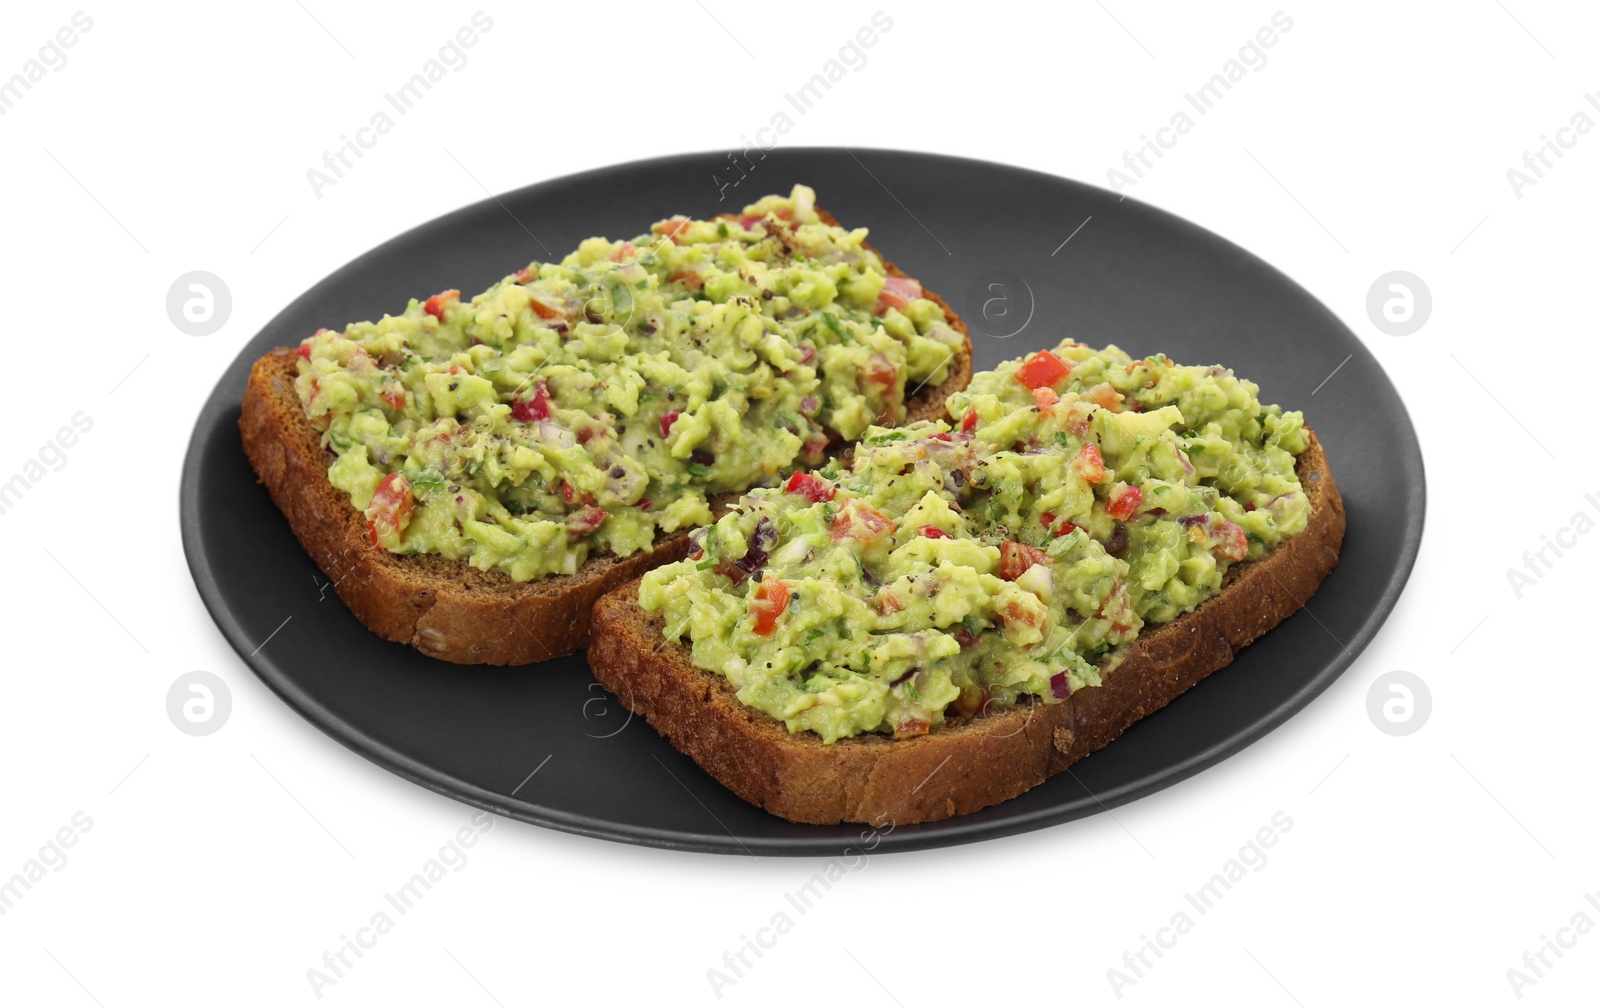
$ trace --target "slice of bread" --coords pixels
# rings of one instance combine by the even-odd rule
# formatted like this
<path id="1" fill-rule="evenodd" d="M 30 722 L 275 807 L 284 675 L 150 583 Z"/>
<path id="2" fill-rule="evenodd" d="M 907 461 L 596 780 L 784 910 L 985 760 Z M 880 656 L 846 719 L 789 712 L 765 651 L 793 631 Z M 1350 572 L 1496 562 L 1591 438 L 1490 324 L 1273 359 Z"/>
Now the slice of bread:
<path id="1" fill-rule="evenodd" d="M 1176 620 L 1146 629 L 1100 687 L 1083 688 L 1061 703 L 1036 703 L 947 723 L 921 737 L 897 741 L 879 734 L 859 735 L 826 745 L 815 733 L 792 733 L 779 721 L 741 702 L 726 678 L 691 664 L 689 647 L 665 640 L 661 616 L 647 614 L 638 604 L 638 582 L 629 583 L 602 597 L 596 605 L 588 660 L 600 683 L 725 786 L 748 801 L 793 822 L 823 824 L 846 822 L 901 825 L 933 821 L 977 810 L 1019 795 L 1114 740 L 1134 722 L 1166 705 L 1204 677 L 1231 662 L 1235 652 L 1304 606 L 1337 561 L 1345 527 L 1344 506 L 1315 434 L 1297 462 L 1297 472 L 1311 504 L 1307 527 L 1262 559 L 1230 568 L 1220 592 Z"/>
<path id="2" fill-rule="evenodd" d="M 500 571 L 483 571 L 439 555 L 400 555 L 372 545 L 364 518 L 330 482 L 326 471 L 333 457 L 322 448 L 320 433 L 310 422 L 295 391 L 296 357 L 292 348 L 276 348 L 254 362 L 247 384 L 239 423 L 243 447 L 258 477 L 289 521 L 296 536 L 355 616 L 373 632 L 449 662 L 512 665 L 541 661 L 569 654 L 587 644 L 591 611 L 599 596 L 659 565 L 681 559 L 689 550 L 687 531 L 659 537 L 652 548 L 623 558 L 607 554 L 593 556 L 575 573 L 519 583 Z M 907 402 L 907 420 L 941 417 L 946 396 L 965 388 L 971 374 L 971 342 L 965 325 L 947 302 L 930 291 L 922 295 L 938 303 L 965 342 L 941 384 L 916 389 Z M 714 515 L 738 494 L 712 501 Z M 907 275 L 885 258 L 886 271 L 895 276 Z M 819 209 L 818 216 L 831 225 L 838 221 Z"/>

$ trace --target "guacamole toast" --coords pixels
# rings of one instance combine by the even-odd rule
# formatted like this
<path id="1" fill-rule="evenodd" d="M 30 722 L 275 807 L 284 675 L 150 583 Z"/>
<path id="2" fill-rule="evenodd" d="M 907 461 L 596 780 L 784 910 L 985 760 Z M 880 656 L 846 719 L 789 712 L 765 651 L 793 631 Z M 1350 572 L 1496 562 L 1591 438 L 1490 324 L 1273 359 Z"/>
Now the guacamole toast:
<path id="1" fill-rule="evenodd" d="M 463 495 L 456 495 L 483 462 L 482 452 L 469 471 L 439 466 L 445 478 L 432 474 L 415 459 L 422 457 L 419 447 L 400 478 L 398 462 L 380 468 L 367 462 L 368 449 L 375 444 L 382 455 L 383 439 L 452 410 L 441 404 L 448 393 L 457 393 L 457 374 L 473 377 L 476 365 L 484 365 L 484 382 L 500 379 L 483 362 L 490 357 L 483 345 L 484 319 L 491 318 L 503 327 L 512 302 L 523 317 L 515 320 L 516 332 L 504 342 L 508 358 L 521 345 L 541 338 L 568 345 L 590 338 L 584 332 L 584 315 L 596 309 L 582 295 L 568 295 L 567 312 L 577 314 L 559 315 L 555 296 L 539 293 L 541 281 L 548 287 L 571 283 L 559 271 L 582 269 L 592 280 L 598 270 L 634 269 L 629 286 L 651 295 L 668 280 L 647 275 L 640 262 L 662 275 L 669 266 L 658 266 L 649 258 L 654 250 L 628 242 L 592 247 L 593 238 L 561 266 L 539 264 L 517 273 L 468 305 L 458 297 L 413 302 L 406 316 L 355 325 L 345 334 L 322 331 L 299 348 L 275 348 L 254 363 L 245 392 L 239 427 L 245 453 L 299 540 L 352 612 L 366 627 L 389 640 L 406 643 L 433 657 L 453 662 L 514 665 L 560 657 L 584 646 L 589 634 L 589 619 L 596 599 L 651 568 L 683 557 L 690 548 L 686 528 L 698 522 L 676 517 L 637 529 L 640 513 L 652 507 L 662 513 L 662 496 L 651 472 L 649 484 L 632 461 L 646 452 L 641 441 L 635 451 L 621 439 L 635 413 L 624 416 L 605 402 L 604 410 L 588 404 L 597 421 L 616 425 L 584 440 L 590 430 L 580 428 L 576 438 L 559 428 L 552 433 L 563 439 L 549 454 L 575 455 L 586 468 L 592 461 L 581 454 L 617 438 L 599 478 L 621 474 L 624 462 L 640 477 L 629 487 L 629 480 L 619 480 L 631 497 L 607 499 L 605 492 L 617 486 L 618 480 L 575 488 L 576 476 L 550 481 L 542 498 L 527 496 L 508 511 L 495 499 L 478 503 L 479 510 L 465 524 L 482 530 L 479 543 L 496 543 L 499 563 L 480 562 L 487 547 L 477 557 L 464 558 L 462 547 L 432 549 L 421 519 L 426 514 L 424 486 L 459 505 Z M 830 416 L 827 409 L 850 397 L 839 383 L 853 380 L 860 368 L 839 367 L 823 381 L 821 364 L 835 347 L 820 345 L 838 333 L 838 343 L 862 342 L 861 333 L 878 324 L 874 316 L 889 318 L 910 334 L 900 342 L 918 345 L 900 353 L 898 366 L 884 363 L 883 400 L 867 402 L 869 415 L 883 405 L 891 417 L 898 409 L 908 421 L 938 414 L 946 397 L 964 386 L 970 376 L 971 342 L 960 316 L 939 296 L 923 289 L 864 240 L 864 231 L 843 234 L 835 218 L 810 204 L 801 187 L 785 202 L 775 196 L 746 208 L 746 215 L 691 222 L 681 217 L 657 225 L 654 234 L 671 255 L 692 256 L 695 240 L 681 234 L 700 233 L 713 246 L 731 227 L 737 235 L 748 233 L 751 256 L 761 247 L 757 237 L 790 256 L 806 238 L 842 244 L 826 274 L 840 283 L 839 304 L 847 294 L 847 284 L 869 281 L 867 292 L 855 295 L 868 306 L 855 321 L 827 298 L 832 295 L 826 280 L 816 281 L 816 272 L 803 274 L 814 283 L 793 282 L 774 299 L 772 289 L 739 291 L 737 278 L 750 278 L 747 263 L 737 273 L 706 267 L 697 275 L 680 267 L 670 277 L 673 293 L 662 296 L 656 314 L 644 314 L 633 301 L 628 319 L 616 319 L 612 328 L 636 339 L 641 323 L 651 335 L 656 327 L 677 325 L 685 337 L 698 339 L 695 323 L 673 322 L 664 305 L 673 297 L 686 297 L 685 288 L 693 284 L 693 310 L 705 312 L 747 303 L 758 320 L 764 305 L 787 305 L 784 315 L 799 327 L 811 323 L 818 336 L 799 340 L 808 361 L 817 356 L 818 391 L 798 398 L 808 417 L 822 410 L 811 426 L 799 424 L 801 434 L 811 431 L 802 456 L 774 467 L 770 456 L 759 460 L 764 472 L 780 477 L 801 464 L 811 464 L 847 449 L 848 441 L 824 418 L 844 417 L 843 405 Z M 593 369 L 577 361 L 546 382 L 520 381 L 513 395 L 509 378 L 477 406 L 459 406 L 463 436 L 470 416 L 489 416 L 501 428 L 556 426 L 562 415 L 561 382 L 578 383 Z M 405 357 L 413 344 L 451 323 L 458 343 L 427 365 L 427 373 L 405 387 L 373 365 L 396 367 L 378 356 L 385 339 L 390 340 L 386 354 L 405 336 Z M 649 386 L 633 387 L 625 407 L 637 412 L 636 434 L 661 427 L 660 447 L 687 440 L 693 417 L 688 403 L 667 413 Z M 526 530 L 516 519 L 541 518 L 575 531 L 564 536 L 533 565 L 499 547 L 506 528 Z M 346 410 L 353 419 L 370 427 L 371 419 L 387 417 L 390 425 L 361 445 L 336 412 L 330 428 L 329 408 L 314 417 L 307 406 L 350 385 L 358 390 L 346 397 L 360 410 Z M 703 521 L 736 497 L 737 474 L 674 501 L 683 514 L 701 513 Z M 713 447 L 707 437 L 692 454 L 685 450 L 684 467 L 703 476 L 718 464 L 699 448 Z M 942 360 L 922 364 L 928 373 L 920 385 L 915 370 L 906 363 L 906 354 L 942 352 Z M 404 487 L 403 508 L 397 503 L 385 511 L 386 495 L 393 485 Z M 463 520 L 447 517 L 438 526 L 460 539 Z M 388 383 L 361 389 L 361 376 L 377 373 Z M 801 348 L 759 348 L 763 357 L 802 352 Z M 421 421 L 407 421 L 416 403 L 429 403 Z M 948 350 L 922 338 L 932 325 Z M 870 357 L 867 370 L 892 356 L 881 349 Z M 621 522 L 627 537 L 600 538 Z M 871 346 L 895 348 L 883 341 L 883 328 L 874 333 Z M 801 308 L 807 296 L 833 310 Z M 579 410 L 566 411 L 581 427 L 590 421 Z M 748 417 L 746 431 L 774 421 Z M 770 436 L 797 440 L 794 426 Z M 568 539 L 583 539 L 584 550 L 569 549 Z M 710 296 L 712 284 L 723 285 L 720 299 Z M 823 270 L 818 259 L 794 261 Z M 817 225 L 835 230 L 815 239 Z M 796 398 L 804 387 L 779 392 Z M 449 442 L 449 430 L 431 440 Z M 828 287 L 827 293 L 811 291 L 818 283 Z M 863 416 L 861 426 L 881 417 Z M 805 231 L 802 221 L 810 219 L 813 230 Z M 332 474 L 339 473 L 343 485 L 335 485 Z M 603 347 L 600 358 L 617 352 Z M 750 398 L 772 393 L 765 387 Z M 657 449 L 657 440 L 652 436 L 648 448 Z M 499 514 L 499 527 L 487 512 Z"/>
<path id="2" fill-rule="evenodd" d="M 836 464 L 790 481 L 786 497 L 757 491 L 706 533 L 696 536 L 691 557 L 604 595 L 596 605 L 588 661 L 600 683 L 731 791 L 779 816 L 802 823 L 919 824 L 971 812 L 1021 794 L 1100 748 L 1231 660 L 1237 651 L 1304 606 L 1337 562 L 1346 523 L 1343 506 L 1321 445 L 1298 416 L 1269 407 L 1241 423 L 1237 456 L 1209 455 L 1230 421 L 1221 410 L 1166 440 L 1190 451 L 1157 460 L 1150 430 L 1171 421 L 1153 398 L 1172 384 L 1154 358 L 1127 364 L 1129 395 L 1113 404 L 1100 386 L 1078 392 L 1038 392 L 1038 407 L 987 408 L 1005 446 L 957 461 L 967 476 L 951 481 L 951 463 L 911 490 L 912 508 L 879 500 L 884 552 L 845 539 L 862 557 L 859 578 L 838 550 L 840 530 L 859 537 L 858 509 L 872 453 L 885 453 L 889 482 L 918 479 L 907 459 L 939 458 L 976 425 L 973 390 L 996 388 L 992 373 L 979 374 L 952 402 L 952 423 L 869 431 L 849 472 Z M 1010 594 L 985 610 L 994 620 L 959 620 L 978 581 Z M 1203 413 L 1222 398 L 1214 387 L 1173 394 L 1166 409 Z M 1054 600 L 1056 616 L 1041 622 L 1013 603 L 1023 588 Z M 1060 504 L 1080 482 L 1078 475 L 1040 481 L 1038 473 L 1087 471 L 1094 504 Z M 930 673 L 970 652 L 985 678 Z M 1054 438 L 1009 439 L 1049 427 L 1040 418 L 1062 409 L 1086 411 L 1061 418 Z M 1048 351 L 1000 370 L 1032 383 Z M 728 566 L 752 526 L 761 559 Z M 963 555 L 998 572 L 960 579 L 953 574 Z M 1032 490 L 997 511 L 992 503 L 1025 477 Z M 963 539 L 963 528 L 996 523 L 996 536 Z M 841 672 L 805 663 L 812 655 L 856 668 Z M 1223 369 L 1190 369 L 1202 384 Z M 904 551 L 921 552 L 918 564 L 895 563 Z M 958 493 L 935 495 L 941 474 Z M 760 670 L 792 661 L 787 677 Z M 1225 373 L 1234 405 L 1241 384 Z M 1128 606 L 1125 583 L 1143 585 Z M 898 623 L 922 605 L 926 619 Z M 855 584 L 868 607 L 849 602 Z M 1129 559 L 1113 572 L 1106 555 Z M 919 705 L 913 685 L 935 700 Z M 1119 430 L 1145 434 L 1118 442 Z M 1046 457 L 1057 445 L 1067 462 Z"/>

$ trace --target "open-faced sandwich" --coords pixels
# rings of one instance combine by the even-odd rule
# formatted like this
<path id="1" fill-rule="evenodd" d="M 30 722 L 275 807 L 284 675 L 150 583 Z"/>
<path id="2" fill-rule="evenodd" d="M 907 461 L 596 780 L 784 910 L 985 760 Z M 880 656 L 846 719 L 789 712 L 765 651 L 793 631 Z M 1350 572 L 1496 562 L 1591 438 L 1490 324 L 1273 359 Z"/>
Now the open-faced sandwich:
<path id="1" fill-rule="evenodd" d="M 1343 508 L 1323 451 L 1300 413 L 1260 404 L 1257 386 L 1222 367 L 1180 367 L 1162 354 L 1134 360 L 1113 346 L 1099 351 L 1070 340 L 981 374 L 947 400 L 945 418 L 867 428 L 851 456 L 793 475 L 783 486 L 753 490 L 713 524 L 693 534 L 691 553 L 607 594 L 596 605 L 589 661 L 599 681 L 733 792 L 781 816 L 799 822 L 921 823 L 972 811 L 1020 794 L 1095 750 L 1232 659 L 1234 652 L 1302 607 L 1336 563 L 1345 525 Z"/>
<path id="2" fill-rule="evenodd" d="M 687 529 L 712 522 L 720 502 L 822 462 L 872 426 L 940 414 L 945 397 L 967 383 L 971 349 L 964 326 L 947 304 L 888 262 L 866 240 L 866 229 L 848 230 L 815 205 L 812 190 L 797 185 L 789 197 L 767 196 L 738 213 L 701 221 L 674 216 L 628 242 L 591 238 L 559 262 L 533 263 L 467 300 L 454 290 L 411 302 L 401 314 L 319 332 L 256 361 L 245 394 L 239 428 L 249 460 L 305 547 L 354 614 L 372 631 L 448 661 L 519 664 L 563 655 L 585 645 L 593 601 L 611 588 L 688 552 Z"/>

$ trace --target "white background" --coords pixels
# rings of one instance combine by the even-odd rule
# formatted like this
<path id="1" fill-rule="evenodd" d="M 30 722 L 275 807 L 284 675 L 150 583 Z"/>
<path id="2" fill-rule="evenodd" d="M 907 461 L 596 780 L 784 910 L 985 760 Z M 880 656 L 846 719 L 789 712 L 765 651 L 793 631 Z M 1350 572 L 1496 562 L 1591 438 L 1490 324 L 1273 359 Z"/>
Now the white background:
<path id="1" fill-rule="evenodd" d="M 1505 174 L 1599 92 L 1596 11 L 1532 0 L 1473 0 L 1423 13 L 1392 2 L 1285 7 L 1294 28 L 1129 194 L 1186 216 L 1272 261 L 1329 305 L 1379 356 L 1410 406 L 1428 461 L 1431 512 L 1416 574 L 1384 631 L 1337 684 L 1272 736 L 1197 778 L 1104 816 L 981 845 L 873 858 L 835 887 L 720 998 L 728 1004 L 930 1004 L 1026 997 L 1052 1003 L 1339 1005 L 1355 1002 L 1510 1004 L 1518 999 L 1506 972 L 1575 917 L 1600 882 L 1593 846 L 1594 572 L 1600 537 L 1585 537 L 1518 599 L 1505 574 L 1600 492 L 1593 437 L 1598 131 L 1585 135 L 1520 198 Z M 85 9 L 94 26 L 1 120 L 3 277 L 11 306 L 0 480 L 10 478 L 80 409 L 95 426 L 0 523 L 6 550 L 1 878 L 17 871 L 80 810 L 94 825 L 0 921 L 0 999 L 12 1004 L 315 1003 L 308 973 L 474 814 L 366 763 L 291 713 L 251 675 L 208 620 L 185 569 L 176 514 L 177 476 L 193 416 L 240 345 L 309 284 L 387 237 L 492 192 L 623 160 L 735 146 L 880 9 L 877 4 L 547 4 L 485 8 L 494 24 L 455 71 L 334 187 L 314 196 L 307 171 L 479 10 L 478 3 L 338 5 L 329 0 Z M 711 1003 L 707 971 L 772 918 L 821 863 L 663 853 L 498 821 L 449 877 L 320 998 L 342 1004 Z M 893 147 L 983 156 L 1105 185 L 1106 172 L 1272 18 L 1276 4 L 1155 6 L 1072 0 L 1053 8 L 883 6 L 894 27 L 783 142 Z M 1293 820 L 1267 858 L 1132 985 L 1115 992 L 1109 973 L 1280 810 Z M 232 688 L 232 718 L 209 738 L 180 734 L 164 710 L 168 685 L 194 668 L 213 671 Z M 163 304 L 173 279 L 198 268 L 225 278 L 234 306 L 222 331 L 200 339 L 176 331 Z M 1373 280 L 1399 268 L 1424 278 L 1435 302 L 1428 324 L 1406 338 L 1380 333 L 1364 307 Z M 1368 687 L 1399 668 L 1430 686 L 1433 715 L 1415 735 L 1391 738 L 1368 720 Z M 1600 983 L 1600 936 L 1568 932 L 1571 949 L 1520 995 L 1529 1003 L 1570 1004 Z M 20 69 L 78 8 L 50 2 L 9 6 L 0 38 L 0 79 Z"/>

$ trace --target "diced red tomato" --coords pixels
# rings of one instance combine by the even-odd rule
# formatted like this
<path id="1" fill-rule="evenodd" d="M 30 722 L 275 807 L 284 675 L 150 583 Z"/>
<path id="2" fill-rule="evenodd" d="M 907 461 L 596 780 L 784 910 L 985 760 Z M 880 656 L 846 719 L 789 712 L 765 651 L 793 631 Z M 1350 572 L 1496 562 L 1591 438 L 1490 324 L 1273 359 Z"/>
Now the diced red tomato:
<path id="1" fill-rule="evenodd" d="M 576 539 L 596 529 L 605 521 L 607 514 L 604 510 L 591 504 L 567 516 L 567 528 L 569 539 Z"/>
<path id="2" fill-rule="evenodd" d="M 1131 517 L 1139 507 L 1142 501 L 1142 491 L 1137 487 L 1124 485 L 1114 490 L 1106 506 L 1107 515 L 1118 520 L 1125 520 Z"/>
<path id="3" fill-rule="evenodd" d="M 1013 582 L 1029 568 L 1046 560 L 1048 556 L 1044 551 L 1023 543 L 1012 541 L 1005 541 L 1001 546 L 1001 557 L 997 575 L 1006 580 Z"/>
<path id="4" fill-rule="evenodd" d="M 424 311 L 442 320 L 446 306 L 459 302 L 460 290 L 452 289 L 440 293 L 428 298 L 424 304 Z"/>
<path id="5" fill-rule="evenodd" d="M 953 435 L 949 432 L 939 432 L 931 435 L 930 439 L 945 442 L 950 442 L 954 440 Z"/>
<path id="6" fill-rule="evenodd" d="M 1028 358 L 1015 372 L 1016 379 L 1030 390 L 1042 387 L 1053 387 L 1070 374 L 1071 366 L 1049 351 L 1045 350 L 1036 353 Z"/>
<path id="7" fill-rule="evenodd" d="M 1091 388 L 1083 393 L 1083 398 L 1101 407 L 1114 412 L 1121 412 L 1124 407 L 1123 397 L 1108 383 L 1102 383 Z"/>
<path id="8" fill-rule="evenodd" d="M 586 492 L 580 494 L 569 482 L 561 481 L 559 485 L 561 497 L 564 503 L 570 506 L 576 504 L 594 505 L 595 501 L 594 495 Z"/>
<path id="9" fill-rule="evenodd" d="M 612 251 L 609 257 L 612 262 L 620 262 L 625 258 L 634 254 L 637 250 L 636 246 L 630 241 L 624 241 L 618 245 L 618 247 Z"/>
<path id="10" fill-rule="evenodd" d="M 319 328 L 312 336 L 303 340 L 296 351 L 298 356 L 307 361 L 311 360 L 311 342 L 315 339 L 329 332 L 327 328 Z"/>
<path id="11" fill-rule="evenodd" d="M 689 270 L 677 270 L 667 276 L 667 281 L 680 283 L 692 289 L 697 289 L 703 287 L 704 279 L 700 274 Z"/>
<path id="12" fill-rule="evenodd" d="M 1249 550 L 1248 538 L 1244 529 L 1236 523 L 1224 520 L 1215 529 L 1212 536 L 1213 550 L 1219 557 L 1234 562 L 1241 561 L 1247 558 Z"/>
<path id="13" fill-rule="evenodd" d="M 1079 526 L 1072 522 L 1063 520 L 1057 526 L 1057 516 L 1047 510 L 1041 514 L 1041 520 L 1046 530 L 1051 532 L 1056 537 L 1064 536 L 1078 529 Z"/>
<path id="14" fill-rule="evenodd" d="M 564 313 L 559 309 L 535 297 L 530 299 L 529 305 L 531 310 L 541 319 L 549 320 L 564 317 Z"/>
<path id="15" fill-rule="evenodd" d="M 367 511 L 369 518 L 369 537 L 374 547 L 382 547 L 384 539 L 397 537 L 402 530 L 402 526 L 414 509 L 415 503 L 412 486 L 402 473 L 393 472 L 385 475 L 374 492 Z"/>
<path id="16" fill-rule="evenodd" d="M 830 527 L 830 536 L 836 540 L 852 540 L 864 543 L 873 542 L 892 532 L 895 527 L 894 522 L 870 505 L 857 500 L 849 500 L 834 519 Z"/>
<path id="17" fill-rule="evenodd" d="M 832 483 L 819 477 L 812 473 L 797 471 L 790 478 L 785 487 L 785 492 L 802 496 L 815 503 L 833 499 L 836 493 L 836 488 Z"/>
<path id="18" fill-rule="evenodd" d="M 679 236 L 686 227 L 691 223 L 690 219 L 681 215 L 670 218 L 653 224 L 651 228 L 652 233 L 669 238 L 675 244 L 679 244 Z"/>
<path id="19" fill-rule="evenodd" d="M 1098 484 L 1104 480 L 1106 473 L 1102 454 L 1098 445 L 1091 443 L 1083 445 L 1078 456 L 1074 461 L 1074 466 L 1077 472 L 1089 483 Z"/>
<path id="20" fill-rule="evenodd" d="M 904 608 L 897 598 L 886 590 L 882 590 L 875 598 L 880 614 L 887 615 L 900 611 Z"/>
<path id="21" fill-rule="evenodd" d="M 1052 389 L 1047 386 L 1040 386 L 1032 390 L 1037 406 L 1041 409 L 1046 409 L 1055 404 L 1059 401 L 1059 397 Z"/>
<path id="22" fill-rule="evenodd" d="M 671 429 L 674 423 L 681 415 L 682 411 L 677 409 L 673 409 L 665 412 L 660 418 L 659 424 L 661 432 L 663 438 L 669 437 Z"/>
<path id="23" fill-rule="evenodd" d="M 717 215 L 714 219 L 718 221 L 737 222 L 746 230 L 750 230 L 765 219 L 761 216 L 753 215 L 741 215 L 729 213 Z"/>
<path id="24" fill-rule="evenodd" d="M 924 537 L 932 539 L 949 538 L 953 538 L 948 532 L 933 525 L 924 525 L 919 528 L 919 534 Z"/>
<path id="25" fill-rule="evenodd" d="M 1038 628 L 1043 624 L 1043 616 L 1039 610 L 1014 599 L 1005 605 L 1000 614 L 1004 623 L 1009 627 L 1016 625 Z M 1031 643 L 1024 647 L 1033 647 Z"/>
<path id="26" fill-rule="evenodd" d="M 863 372 L 864 376 L 869 383 L 879 385 L 887 388 L 893 386 L 899 377 L 899 368 L 885 354 L 877 353 L 870 358 Z"/>
<path id="27" fill-rule="evenodd" d="M 970 408 L 963 417 L 961 424 L 961 430 L 964 432 L 970 432 L 974 430 L 977 424 L 978 418 L 975 409 Z"/>
<path id="28" fill-rule="evenodd" d="M 760 636 L 770 636 L 775 628 L 778 617 L 783 613 L 789 603 L 790 593 L 786 585 L 780 580 L 774 577 L 768 576 L 758 583 L 750 595 L 749 611 L 754 620 L 753 632 Z"/>
<path id="29" fill-rule="evenodd" d="M 550 398 L 547 384 L 543 380 L 535 383 L 532 396 L 527 399 L 513 401 L 512 418 L 520 422 L 536 422 L 551 418 Z"/>
<path id="30" fill-rule="evenodd" d="M 903 309 L 922 296 L 922 288 L 919 281 L 909 278 L 891 276 L 886 278 L 876 306 L 876 314 L 882 314 L 890 308 Z"/>
<path id="31" fill-rule="evenodd" d="M 397 384 L 389 384 L 380 394 L 380 399 L 392 409 L 398 412 L 403 411 L 406 403 L 406 394 L 401 386 Z"/>
<path id="32" fill-rule="evenodd" d="M 513 278 L 520 284 L 525 284 L 534 278 L 535 272 L 529 267 L 524 267 L 513 274 Z"/>

